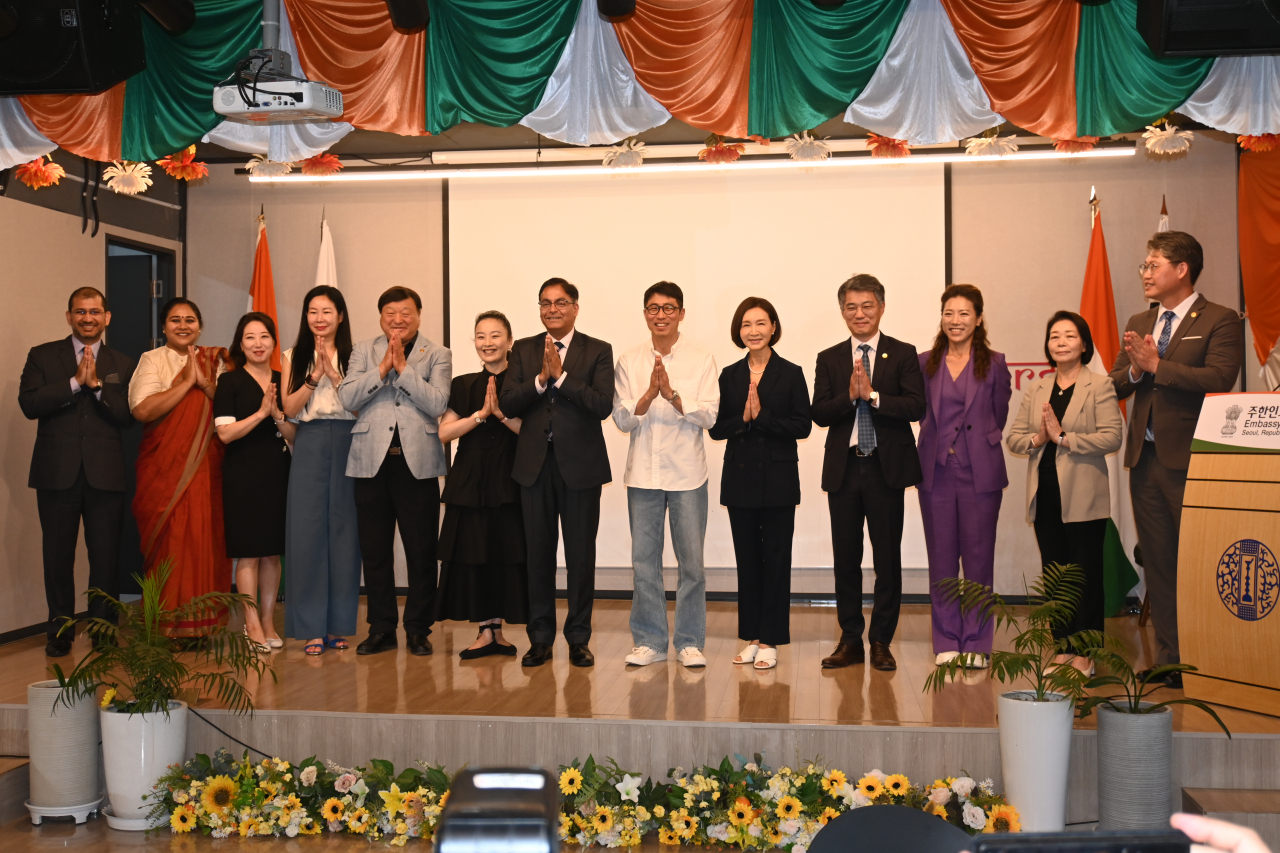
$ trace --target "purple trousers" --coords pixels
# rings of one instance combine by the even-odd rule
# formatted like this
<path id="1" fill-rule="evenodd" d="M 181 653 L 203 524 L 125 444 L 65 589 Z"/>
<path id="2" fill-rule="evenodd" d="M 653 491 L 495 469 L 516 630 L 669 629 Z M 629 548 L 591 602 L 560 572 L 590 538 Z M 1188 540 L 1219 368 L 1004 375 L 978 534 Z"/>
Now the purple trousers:
<path id="1" fill-rule="evenodd" d="M 948 601 L 946 593 L 939 585 L 943 579 L 960 577 L 962 563 L 966 580 L 990 586 L 993 582 L 995 538 L 1003 491 L 976 493 L 971 468 L 963 465 L 951 454 L 946 465 L 936 465 L 932 491 L 918 491 L 926 542 L 929 566 L 933 649 L 935 654 L 948 651 L 991 653 L 993 640 L 993 626 L 990 620 L 980 619 L 976 611 L 962 613 L 958 601 Z"/>

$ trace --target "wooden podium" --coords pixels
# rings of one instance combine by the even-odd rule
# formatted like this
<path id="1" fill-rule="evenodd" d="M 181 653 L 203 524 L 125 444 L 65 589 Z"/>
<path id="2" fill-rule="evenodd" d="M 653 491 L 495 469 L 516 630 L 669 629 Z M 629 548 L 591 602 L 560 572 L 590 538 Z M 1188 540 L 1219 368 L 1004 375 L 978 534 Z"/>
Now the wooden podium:
<path id="1" fill-rule="evenodd" d="M 1185 695 L 1205 701 L 1280 716 L 1280 392 L 1207 395 L 1196 429 L 1181 519 L 1178 573 L 1178 605 L 1181 660 L 1198 668 L 1198 672 L 1184 674 Z"/>

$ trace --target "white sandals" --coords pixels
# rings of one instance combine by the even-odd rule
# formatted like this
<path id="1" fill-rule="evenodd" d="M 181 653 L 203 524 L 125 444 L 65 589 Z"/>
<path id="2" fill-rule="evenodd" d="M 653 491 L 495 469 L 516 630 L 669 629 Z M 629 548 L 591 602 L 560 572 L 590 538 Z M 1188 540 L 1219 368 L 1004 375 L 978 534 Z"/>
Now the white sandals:
<path id="1" fill-rule="evenodd" d="M 736 665 L 741 665 L 750 664 L 756 659 L 759 649 L 758 644 L 750 644 L 740 652 L 733 662 Z"/>
<path id="2" fill-rule="evenodd" d="M 754 669 L 759 670 L 767 670 L 776 667 L 777 663 L 777 648 L 763 648 L 758 650 L 755 656 Z"/>

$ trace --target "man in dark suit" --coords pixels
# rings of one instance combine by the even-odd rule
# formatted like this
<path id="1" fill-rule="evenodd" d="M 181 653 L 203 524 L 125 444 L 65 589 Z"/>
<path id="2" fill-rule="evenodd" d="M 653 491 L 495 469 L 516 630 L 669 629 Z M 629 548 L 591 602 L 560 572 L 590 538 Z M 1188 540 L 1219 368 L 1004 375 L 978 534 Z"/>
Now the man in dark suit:
<path id="1" fill-rule="evenodd" d="M 864 662 L 862 596 L 863 523 L 865 518 L 872 545 L 876 580 L 869 636 L 872 667 L 883 671 L 897 669 L 890 647 L 898 623 L 902 584 L 901 539 L 904 527 L 904 489 L 921 482 L 922 474 L 911 425 L 925 414 L 925 386 L 915 347 L 882 334 L 879 328 L 885 305 L 885 288 L 874 276 L 859 273 L 838 288 L 838 303 L 852 337 L 818 354 L 811 416 L 819 426 L 828 427 L 821 486 L 827 492 L 832 530 L 837 613 L 842 635 L 833 653 L 821 661 L 824 668 L 838 668 Z"/>
<path id="2" fill-rule="evenodd" d="M 103 293 L 89 286 L 72 292 L 65 317 L 73 333 L 70 337 L 31 348 L 20 379 L 19 404 L 26 418 L 39 421 L 28 485 L 37 491 L 37 506 L 42 529 L 44 577 L 48 614 L 46 655 L 62 657 L 70 652 L 73 630 L 58 636 L 66 618 L 76 615 L 74 567 L 80 521 L 83 516 L 90 571 L 88 585 L 114 597 L 119 595 L 118 568 L 126 482 L 121 430 L 133 423 L 126 394 L 135 365 L 131 358 L 106 346 L 102 339 L 111 319 Z M 89 615 L 113 620 L 114 615 L 99 598 L 88 602 Z"/>
<path id="3" fill-rule="evenodd" d="M 1183 232 L 1168 231 L 1155 234 L 1148 244 L 1148 257 L 1140 267 L 1145 297 L 1155 304 L 1128 320 L 1122 347 L 1110 375 L 1121 401 L 1133 394 L 1124 464 L 1130 471 L 1130 491 L 1157 644 L 1156 665 L 1180 663 L 1177 615 L 1177 572 L 1180 519 L 1193 435 L 1205 393 L 1229 392 L 1234 386 L 1244 360 L 1243 334 L 1239 315 L 1235 310 L 1209 302 L 1193 288 L 1203 266 L 1203 250 L 1194 237 Z M 1181 687 L 1181 675 L 1175 672 L 1167 681 Z"/>
<path id="4" fill-rule="evenodd" d="M 573 666 L 592 666 L 595 659 L 589 648 L 601 487 L 612 479 L 601 423 L 611 415 L 614 386 L 614 362 L 610 345 L 574 329 L 578 311 L 578 289 L 562 278 L 551 278 L 539 290 L 540 317 L 547 332 L 515 342 L 500 402 L 506 416 L 523 418 L 512 475 L 521 486 L 527 548 L 530 606 L 528 627 L 531 649 L 522 657 L 523 666 L 538 666 L 550 659 L 555 635 L 555 576 L 559 525 L 564 528 L 567 575 L 568 613 L 563 629 Z"/>

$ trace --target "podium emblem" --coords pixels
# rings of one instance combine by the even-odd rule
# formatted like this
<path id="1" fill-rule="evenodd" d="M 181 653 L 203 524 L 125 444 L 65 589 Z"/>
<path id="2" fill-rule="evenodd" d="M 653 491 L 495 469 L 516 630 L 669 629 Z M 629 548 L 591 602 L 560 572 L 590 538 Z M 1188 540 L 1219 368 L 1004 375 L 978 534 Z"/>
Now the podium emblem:
<path id="1" fill-rule="evenodd" d="M 1234 616 L 1245 621 L 1256 621 L 1266 617 L 1275 607 L 1280 597 L 1280 567 L 1275 553 L 1262 542 L 1252 539 L 1242 539 L 1229 546 L 1219 560 L 1216 579 L 1219 596 L 1226 607 Z"/>
<path id="2" fill-rule="evenodd" d="M 1236 422 L 1243 412 L 1242 406 L 1237 405 L 1232 405 L 1226 410 L 1224 424 L 1221 430 L 1221 434 L 1225 436 L 1230 436 L 1235 434 L 1237 430 L 1237 426 Z"/>

